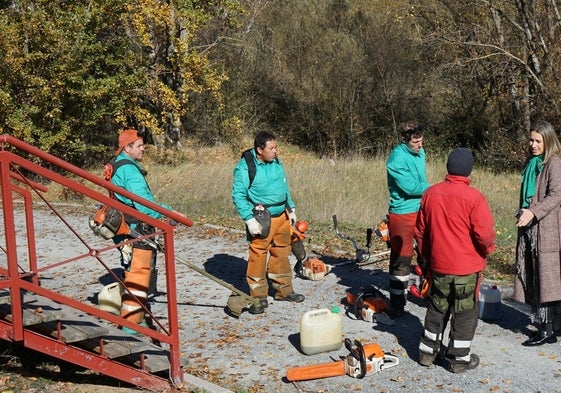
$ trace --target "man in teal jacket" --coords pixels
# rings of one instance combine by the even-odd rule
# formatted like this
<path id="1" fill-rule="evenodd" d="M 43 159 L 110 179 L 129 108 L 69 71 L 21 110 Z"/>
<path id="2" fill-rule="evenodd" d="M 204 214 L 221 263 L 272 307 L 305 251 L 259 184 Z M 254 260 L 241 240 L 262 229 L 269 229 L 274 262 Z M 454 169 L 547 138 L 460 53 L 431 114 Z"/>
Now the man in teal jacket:
<path id="1" fill-rule="evenodd" d="M 135 242 L 121 247 L 122 261 L 126 269 L 125 274 L 124 285 L 134 296 L 125 291 L 122 296 L 121 317 L 138 324 L 145 326 L 144 317 L 144 311 L 142 305 L 146 303 L 151 274 L 157 253 L 151 247 L 140 242 Z M 140 164 L 144 151 L 144 145 L 143 138 L 134 130 L 130 129 L 122 132 L 119 136 L 119 145 L 114 162 L 115 170 L 111 178 L 112 183 L 123 188 L 136 195 L 170 210 L 172 209 L 167 205 L 156 201 L 145 178 L 147 173 Z M 141 204 L 136 203 L 124 196 L 115 194 L 118 200 L 138 210 L 143 213 L 156 219 L 164 218 L 164 215 Z M 141 221 L 134 223 L 129 223 L 130 227 L 143 235 L 150 233 L 154 229 Z M 137 332 L 133 330 L 123 326 L 122 330 L 132 334 Z M 119 242 L 124 239 L 114 239 Z M 123 160 L 128 161 L 123 165 Z"/>
<path id="2" fill-rule="evenodd" d="M 422 127 L 415 122 L 408 122 L 400 125 L 402 141 L 392 150 L 386 164 L 388 185 L 390 198 L 389 204 L 388 227 L 390 239 L 389 289 L 391 306 L 388 314 L 392 317 L 398 317 L 403 315 L 406 302 L 410 268 L 414 247 L 414 233 L 416 220 L 421 198 L 424 192 L 429 186 L 426 174 L 425 153 L 422 146 L 424 134 Z"/>
<path id="3" fill-rule="evenodd" d="M 263 308 L 268 306 L 267 296 L 269 290 L 267 278 L 271 281 L 275 294 L 275 300 L 284 300 L 292 302 L 300 302 L 304 301 L 304 296 L 294 292 L 292 284 L 292 272 L 288 258 L 291 251 L 291 239 L 290 226 L 296 222 L 295 207 L 290 192 L 283 165 L 277 156 L 278 148 L 275 136 L 268 132 L 264 131 L 257 134 L 254 141 L 254 147 L 251 151 L 251 158 L 255 166 L 255 175 L 251 181 L 246 160 L 243 156 L 234 168 L 233 177 L 232 196 L 235 207 L 239 215 L 245 221 L 249 243 L 249 254 L 246 278 L 252 297 L 259 298 Z M 266 208 L 270 214 L 270 220 L 259 222 L 258 218 L 260 207 Z M 262 310 L 250 310 L 250 312 L 262 312 Z"/>

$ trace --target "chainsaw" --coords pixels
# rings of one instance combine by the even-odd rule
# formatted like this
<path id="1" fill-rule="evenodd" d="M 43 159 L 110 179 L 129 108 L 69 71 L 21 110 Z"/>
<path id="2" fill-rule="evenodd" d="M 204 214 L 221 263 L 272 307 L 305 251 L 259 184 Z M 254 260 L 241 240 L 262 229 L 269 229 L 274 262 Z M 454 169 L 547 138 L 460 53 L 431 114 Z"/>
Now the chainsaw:
<path id="1" fill-rule="evenodd" d="M 362 379 L 364 376 L 377 373 L 387 368 L 395 366 L 399 364 L 399 360 L 396 356 L 385 354 L 377 342 L 363 345 L 359 340 L 354 340 L 354 344 L 350 339 L 345 338 L 345 346 L 350 353 L 342 360 L 328 363 L 290 368 L 287 370 L 286 377 L 288 381 L 299 381 L 338 376 L 348 375 L 354 378 Z"/>
<path id="2" fill-rule="evenodd" d="M 432 272 L 428 269 L 423 269 L 421 266 L 417 265 L 415 267 L 415 272 L 419 277 L 419 285 L 413 283 L 409 288 L 409 292 L 415 297 L 421 299 L 428 299 L 430 295 L 430 288 L 432 284 Z"/>
<path id="3" fill-rule="evenodd" d="M 332 270 L 332 266 L 323 262 L 317 258 L 308 258 L 302 262 L 298 261 L 294 268 L 299 277 L 307 279 L 314 281 L 318 281 L 322 279 Z"/>
<path id="4" fill-rule="evenodd" d="M 306 253 L 303 242 L 306 238 L 305 232 L 308 230 L 308 224 L 305 220 L 300 220 L 290 227 L 291 235 L 291 249 L 297 261 L 294 267 L 295 273 L 300 277 L 314 281 L 318 281 L 322 279 L 332 270 L 332 266 L 324 263 L 324 262 L 317 258 L 306 258 Z"/>
<path id="5" fill-rule="evenodd" d="M 388 302 L 380 291 L 373 286 L 369 286 L 365 287 L 361 287 L 357 295 L 350 291 L 347 291 L 346 296 L 347 303 L 352 310 L 356 319 L 361 319 L 368 322 L 377 323 L 381 323 L 389 325 L 395 325 L 395 322 L 385 313 L 389 308 Z"/>

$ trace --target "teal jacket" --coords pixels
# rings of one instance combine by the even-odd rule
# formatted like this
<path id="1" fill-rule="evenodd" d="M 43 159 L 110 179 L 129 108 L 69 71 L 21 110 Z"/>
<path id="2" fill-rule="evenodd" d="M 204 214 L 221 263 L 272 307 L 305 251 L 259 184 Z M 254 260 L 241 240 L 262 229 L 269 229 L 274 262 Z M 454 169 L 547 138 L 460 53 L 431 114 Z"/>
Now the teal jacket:
<path id="1" fill-rule="evenodd" d="M 404 214 L 418 212 L 420 205 L 420 200 L 424 191 L 431 185 L 427 182 L 425 156 L 425 153 L 423 148 L 417 153 L 410 149 L 406 143 L 402 142 L 393 149 L 386 163 L 387 173 L 387 180 L 390 198 L 389 205 L 389 212 L 395 214 Z"/>
<path id="2" fill-rule="evenodd" d="M 172 209 L 167 205 L 156 201 L 146 181 L 145 177 L 146 173 L 140 164 L 130 158 L 125 152 L 121 152 L 114 161 L 129 160 L 133 165 L 123 165 L 118 167 L 110 181 L 115 185 L 119 186 L 136 195 L 170 210 Z M 130 206 L 151 217 L 159 219 L 165 216 L 162 214 L 141 204 L 135 203 L 130 199 L 118 194 L 115 194 L 118 200 Z"/>
<path id="3" fill-rule="evenodd" d="M 295 206 L 290 193 L 289 187 L 282 162 L 278 159 L 271 162 L 262 162 L 257 159 L 254 148 L 251 151 L 256 167 L 256 173 L 250 189 L 249 184 L 249 176 L 247 164 L 243 156 L 239 161 L 234 169 L 233 174 L 232 197 L 234 205 L 240 217 L 245 221 L 251 219 L 253 215 L 252 211 L 255 206 L 260 203 L 268 208 L 272 216 L 277 216 L 285 211 L 287 203 L 290 208 L 294 208 Z"/>

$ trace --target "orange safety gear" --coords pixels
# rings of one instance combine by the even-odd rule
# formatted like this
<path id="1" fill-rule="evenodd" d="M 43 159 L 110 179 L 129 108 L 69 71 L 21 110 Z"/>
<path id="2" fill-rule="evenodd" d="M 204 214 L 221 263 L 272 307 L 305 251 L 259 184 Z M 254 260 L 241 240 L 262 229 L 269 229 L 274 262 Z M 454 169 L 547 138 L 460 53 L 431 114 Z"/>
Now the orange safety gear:
<path id="1" fill-rule="evenodd" d="M 116 155 L 118 155 L 124 148 L 126 146 L 130 144 L 135 142 L 140 139 L 144 139 L 139 135 L 137 130 L 131 129 L 127 129 L 120 133 L 118 140 L 119 147 L 115 154 Z"/>
<path id="2" fill-rule="evenodd" d="M 124 285 L 126 289 L 123 293 L 120 316 L 134 323 L 138 324 L 144 321 L 144 313 L 143 306 L 146 302 L 148 294 L 147 293 L 150 282 L 153 256 L 154 251 L 134 247 L 133 250 L 130 270 L 125 272 L 125 276 Z"/>
<path id="3" fill-rule="evenodd" d="M 281 298 L 293 293 L 292 280 L 292 272 L 288 257 L 291 251 L 290 223 L 285 213 L 277 217 L 271 217 L 271 225 L 270 234 L 265 239 L 253 238 L 249 247 L 249 254 L 246 280 L 250 289 L 250 293 L 252 297 L 267 297 L 268 293 L 267 275 L 271 281 L 276 294 L 276 298 Z"/>

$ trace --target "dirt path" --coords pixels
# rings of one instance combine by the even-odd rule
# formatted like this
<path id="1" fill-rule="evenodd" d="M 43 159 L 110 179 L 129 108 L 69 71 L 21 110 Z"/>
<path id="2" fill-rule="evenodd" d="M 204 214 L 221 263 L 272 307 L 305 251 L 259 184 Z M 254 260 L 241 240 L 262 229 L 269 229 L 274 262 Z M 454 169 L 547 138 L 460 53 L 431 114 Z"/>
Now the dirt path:
<path id="1" fill-rule="evenodd" d="M 337 267 L 321 281 L 294 280 L 295 289 L 306 296 L 305 302 L 298 304 L 275 301 L 270 297 L 268 310 L 262 315 L 243 314 L 236 320 L 223 311 L 230 291 L 177 262 L 177 280 L 182 350 L 187 367 L 197 376 L 234 391 L 277 392 L 281 393 L 304 392 L 417 392 L 436 391 L 459 392 L 558 392 L 561 373 L 561 344 L 553 344 L 535 348 L 525 348 L 519 344 L 525 339 L 530 322 L 527 307 L 508 301 L 508 290 L 503 288 L 504 301 L 500 320 L 490 323 L 480 321 L 472 347 L 482 360 L 479 368 L 456 376 L 440 366 L 428 369 L 417 364 L 418 347 L 425 311 L 423 304 L 409 302 L 406 308 L 408 313 L 393 326 L 369 323 L 343 315 L 343 335 L 353 340 L 358 339 L 365 343 L 378 343 L 384 351 L 398 357 L 399 365 L 361 379 L 344 376 L 290 383 L 285 380 L 286 370 L 291 367 L 330 362 L 349 354 L 344 347 L 336 351 L 308 356 L 299 351 L 299 322 L 303 312 L 332 305 L 343 307 L 346 290 L 374 284 L 387 294 L 387 266 L 382 262 L 355 269 L 348 266 Z M 244 276 L 247 250 L 243 233 L 222 228 L 210 227 L 179 228 L 176 235 L 175 248 L 177 256 L 197 265 L 232 285 L 247 291 Z M 44 278 L 45 285 L 93 303 L 108 277 L 99 274 L 99 269 L 87 264 L 48 273 Z M 61 227 L 58 218 L 48 214 L 37 214 L 36 219 L 39 258 L 46 261 L 76 254 L 79 244 L 64 237 L 65 231 L 52 229 Z M 73 214 L 66 217 L 90 242 L 102 244 L 102 240 L 90 237 L 84 216 Z M 153 300 L 151 307 L 156 317 L 166 315 L 166 297 L 162 294 Z M 324 262 L 336 264 L 347 259 L 321 256 Z M 165 291 L 165 278 L 160 268 L 159 289 Z M 307 248 L 309 255 L 313 255 L 313 244 Z M 116 255 L 114 269 L 119 268 Z M 93 392 L 97 390 L 78 390 L 82 392 Z"/>

